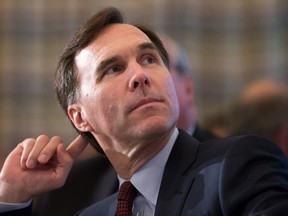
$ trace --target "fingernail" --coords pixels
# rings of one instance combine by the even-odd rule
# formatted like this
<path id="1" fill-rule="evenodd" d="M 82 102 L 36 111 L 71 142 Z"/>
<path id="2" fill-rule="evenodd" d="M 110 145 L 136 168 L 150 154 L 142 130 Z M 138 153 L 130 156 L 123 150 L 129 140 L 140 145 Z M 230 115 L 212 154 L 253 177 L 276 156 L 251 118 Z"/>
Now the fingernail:
<path id="1" fill-rule="evenodd" d="M 46 162 L 47 160 L 47 155 L 45 154 L 41 154 L 39 157 L 39 161 L 42 162 Z"/>
<path id="2" fill-rule="evenodd" d="M 27 162 L 27 167 L 30 168 L 34 168 L 36 164 L 35 160 L 31 159 Z"/>

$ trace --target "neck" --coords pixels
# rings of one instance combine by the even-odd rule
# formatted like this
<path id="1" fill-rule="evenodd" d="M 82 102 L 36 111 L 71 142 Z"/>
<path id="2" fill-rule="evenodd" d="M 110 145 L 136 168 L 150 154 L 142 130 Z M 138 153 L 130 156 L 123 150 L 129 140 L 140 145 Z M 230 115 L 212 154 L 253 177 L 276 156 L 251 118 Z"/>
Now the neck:
<path id="1" fill-rule="evenodd" d="M 129 144 L 129 146 L 135 146 L 125 152 L 121 152 L 114 149 L 105 151 L 105 153 L 115 169 L 118 175 L 122 178 L 126 180 L 130 180 L 134 173 L 145 164 L 159 152 L 165 147 L 171 136 L 175 128 L 167 133 L 163 134 L 155 139 L 147 138 L 132 144 Z M 121 143 L 116 143 L 115 146 L 121 146 Z"/>

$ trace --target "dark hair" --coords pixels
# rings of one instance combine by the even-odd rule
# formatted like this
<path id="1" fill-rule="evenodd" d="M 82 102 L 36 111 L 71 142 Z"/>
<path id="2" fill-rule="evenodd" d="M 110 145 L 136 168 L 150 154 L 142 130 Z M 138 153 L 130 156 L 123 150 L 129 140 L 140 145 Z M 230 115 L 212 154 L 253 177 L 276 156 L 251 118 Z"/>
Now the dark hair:
<path id="1" fill-rule="evenodd" d="M 57 98 L 62 108 L 68 117 L 68 111 L 67 113 L 68 106 L 76 102 L 79 96 L 80 96 L 78 91 L 79 85 L 78 73 L 77 69 L 75 65 L 75 57 L 77 53 L 89 45 L 101 33 L 104 28 L 112 24 L 119 23 L 124 23 L 123 17 L 119 10 L 113 7 L 109 7 L 102 10 L 93 16 L 84 23 L 75 34 L 70 42 L 66 46 L 63 51 L 58 62 L 54 76 L 54 85 L 56 93 Z M 160 55 L 163 61 L 167 68 L 169 68 L 169 58 L 167 53 L 161 41 L 156 34 L 147 28 L 142 26 L 134 25 L 149 37 L 152 42 L 157 48 Z M 102 149 L 93 135 L 89 132 L 82 132 L 77 129 L 73 123 L 72 124 L 73 126 L 98 152 L 103 153 Z"/>

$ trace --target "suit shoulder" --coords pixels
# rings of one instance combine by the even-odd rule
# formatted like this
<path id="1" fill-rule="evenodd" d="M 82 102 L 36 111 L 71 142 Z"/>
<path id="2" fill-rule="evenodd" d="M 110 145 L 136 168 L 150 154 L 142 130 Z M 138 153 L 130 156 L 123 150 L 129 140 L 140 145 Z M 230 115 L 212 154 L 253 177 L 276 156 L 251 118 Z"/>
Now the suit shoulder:
<path id="1" fill-rule="evenodd" d="M 268 152 L 270 156 L 271 155 L 279 155 L 284 156 L 282 151 L 275 143 L 268 139 L 260 136 L 254 135 L 243 135 L 239 136 L 233 136 L 222 138 L 213 139 L 203 142 L 199 146 L 199 154 L 205 154 L 223 156 L 228 154 L 230 155 L 255 154 L 264 154 Z"/>
<path id="2" fill-rule="evenodd" d="M 233 147 L 234 148 L 238 148 L 240 149 L 249 147 L 254 148 L 260 148 L 258 147 L 265 148 L 274 148 L 278 149 L 278 147 L 275 143 L 268 139 L 267 138 L 256 135 L 242 135 L 238 136 L 228 136 L 230 137 L 212 139 L 204 142 L 201 142 L 201 145 L 204 149 L 216 147 L 221 149 L 221 148 L 225 149 Z"/>

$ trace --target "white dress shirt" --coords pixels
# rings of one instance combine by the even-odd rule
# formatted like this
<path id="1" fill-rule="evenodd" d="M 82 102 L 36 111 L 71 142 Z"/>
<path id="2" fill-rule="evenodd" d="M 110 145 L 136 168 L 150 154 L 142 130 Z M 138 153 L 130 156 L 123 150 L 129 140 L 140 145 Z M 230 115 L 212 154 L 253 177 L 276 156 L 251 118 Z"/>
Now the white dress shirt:
<path id="1" fill-rule="evenodd" d="M 32 200 L 29 201 L 24 203 L 6 203 L 0 202 L 0 213 L 7 212 L 7 211 L 11 211 L 19 209 L 28 207 L 31 204 Z"/>
<path id="2" fill-rule="evenodd" d="M 173 133 L 165 147 L 134 174 L 130 180 L 131 182 L 138 191 L 139 192 L 136 196 L 133 203 L 133 215 L 138 216 L 150 216 L 154 215 L 155 211 L 156 204 L 159 192 L 163 174 L 168 158 L 174 145 L 176 139 L 179 133 L 178 129 L 174 129 Z M 119 177 L 120 186 L 126 180 Z"/>

